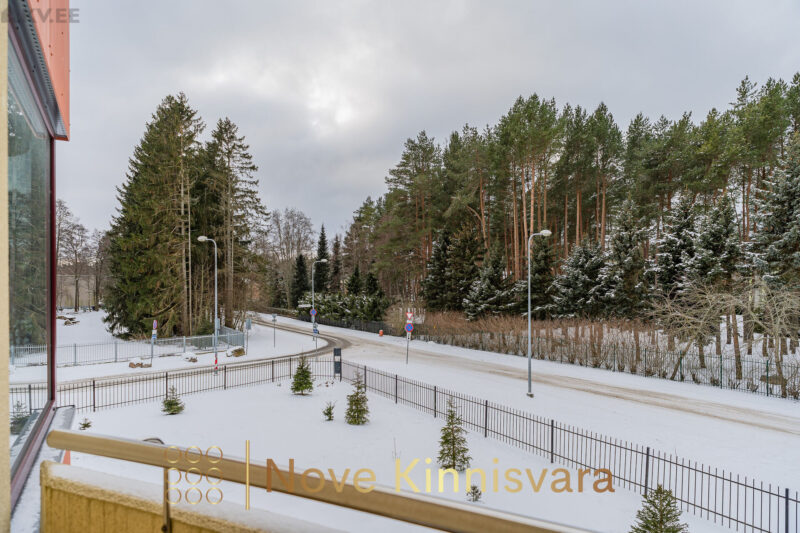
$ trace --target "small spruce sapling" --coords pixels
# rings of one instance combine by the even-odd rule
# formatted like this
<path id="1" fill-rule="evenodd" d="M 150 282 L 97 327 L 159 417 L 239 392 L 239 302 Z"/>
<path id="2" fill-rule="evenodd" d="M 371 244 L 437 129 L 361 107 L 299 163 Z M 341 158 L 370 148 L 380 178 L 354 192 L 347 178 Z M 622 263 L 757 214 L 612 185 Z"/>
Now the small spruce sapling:
<path id="1" fill-rule="evenodd" d="M 473 484 L 467 492 L 467 500 L 473 502 L 478 502 L 481 498 L 482 492 L 478 486 Z"/>
<path id="2" fill-rule="evenodd" d="M 457 412 L 456 407 L 452 398 L 448 399 L 446 421 L 441 431 L 440 446 L 438 461 L 442 469 L 454 469 L 461 472 L 470 466 L 471 457 L 468 454 L 466 431 L 463 426 L 463 419 Z"/>
<path id="3" fill-rule="evenodd" d="M 184 409 L 184 405 L 179 396 L 174 386 L 169 387 L 169 393 L 162 403 L 162 412 L 163 412 L 169 415 L 173 415 L 181 413 Z"/>
<path id="4" fill-rule="evenodd" d="M 301 357 L 293 378 L 291 389 L 292 393 L 295 394 L 305 395 L 306 393 L 310 393 L 313 389 L 313 382 L 312 375 L 309 363 L 305 357 Z"/>
<path id="5" fill-rule="evenodd" d="M 79 424 L 79 429 L 81 430 L 85 430 L 91 427 L 92 425 L 91 421 L 87 418 L 84 418 Z"/>
<path id="6" fill-rule="evenodd" d="M 650 491 L 644 499 L 642 508 L 637 513 L 636 522 L 629 533 L 688 533 L 688 526 L 679 522 L 681 513 L 677 506 L 676 500 L 671 491 L 659 485 L 656 489 Z"/>
<path id="7" fill-rule="evenodd" d="M 334 410 L 335 402 L 327 402 L 326 406 L 325 407 L 322 412 L 324 417 L 326 421 L 332 421 L 334 418 Z"/>
<path id="8" fill-rule="evenodd" d="M 363 378 L 360 373 L 356 373 L 353 392 L 347 396 L 348 406 L 345 415 L 345 421 L 351 425 L 362 425 L 367 423 L 369 411 L 366 390 L 366 386 Z"/>
<path id="9" fill-rule="evenodd" d="M 10 432 L 13 436 L 19 434 L 22 430 L 29 417 L 25 404 L 19 401 L 17 401 L 14 406 L 10 422 Z"/>

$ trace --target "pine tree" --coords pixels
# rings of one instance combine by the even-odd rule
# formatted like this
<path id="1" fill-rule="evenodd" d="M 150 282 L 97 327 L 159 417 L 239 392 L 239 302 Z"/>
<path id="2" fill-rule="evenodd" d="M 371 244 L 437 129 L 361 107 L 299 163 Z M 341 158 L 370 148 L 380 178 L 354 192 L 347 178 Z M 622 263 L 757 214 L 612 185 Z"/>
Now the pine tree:
<path id="1" fill-rule="evenodd" d="M 347 294 L 350 295 L 357 295 L 361 293 L 362 287 L 362 283 L 359 269 L 358 265 L 356 265 L 352 274 L 348 279 L 346 284 Z"/>
<path id="2" fill-rule="evenodd" d="M 334 412 L 335 402 L 327 402 L 325 407 L 322 412 L 323 416 L 324 416 L 326 421 L 334 421 Z"/>
<path id="3" fill-rule="evenodd" d="M 10 421 L 10 433 L 15 436 L 21 432 L 29 418 L 29 414 L 23 402 L 17 401 L 14 406 Z"/>
<path id="4" fill-rule="evenodd" d="M 347 396 L 347 402 L 348 404 L 345 415 L 345 421 L 351 425 L 362 425 L 367 423 L 369 414 L 368 401 L 366 391 L 366 385 L 363 377 L 360 372 L 356 372 L 353 392 Z"/>
<path id="5" fill-rule="evenodd" d="M 441 431 L 439 456 L 437 460 L 442 469 L 447 469 L 451 468 L 461 472 L 470 466 L 471 457 L 468 454 L 468 449 L 466 435 L 466 431 L 463 426 L 463 419 L 457 412 L 455 404 L 451 398 L 448 398 L 447 411 L 445 424 Z"/>
<path id="6" fill-rule="evenodd" d="M 166 398 L 162 401 L 162 412 L 163 412 L 169 415 L 173 415 L 181 413 L 184 409 L 184 405 L 179 396 L 175 387 L 171 386 Z"/>
<path id="7" fill-rule="evenodd" d="M 364 282 L 364 286 L 363 290 L 365 295 L 370 296 L 375 296 L 382 295 L 382 291 L 374 274 L 370 270 L 366 276 Z"/>
<path id="8" fill-rule="evenodd" d="M 688 533 L 688 525 L 680 523 L 681 512 L 678 508 L 676 500 L 670 491 L 659 485 L 655 490 L 651 490 L 644 498 L 642 509 L 637 512 L 636 521 L 629 533 Z"/>
<path id="9" fill-rule="evenodd" d="M 624 318 L 635 318 L 642 312 L 648 291 L 645 281 L 645 263 L 642 252 L 641 245 L 646 236 L 636 216 L 636 207 L 630 197 L 623 202 L 615 219 L 615 227 L 611 236 L 605 265 L 600 272 L 600 297 L 603 302 L 604 314 Z"/>
<path id="10" fill-rule="evenodd" d="M 503 259 L 497 251 L 490 253 L 480 271 L 479 278 L 474 282 L 463 302 L 465 315 L 471 320 L 488 315 L 497 315 L 507 311 L 511 301 L 511 295 L 504 272 Z"/>
<path id="11" fill-rule="evenodd" d="M 310 365 L 305 357 L 301 357 L 294 374 L 291 386 L 291 390 L 293 394 L 297 394 L 304 395 L 313 391 L 313 378 Z"/>
<path id="12" fill-rule="evenodd" d="M 310 290 L 309 283 L 309 279 L 305 257 L 301 252 L 296 258 L 291 287 L 291 298 L 290 305 L 294 308 L 296 308 L 303 294 Z"/>
<path id="13" fill-rule="evenodd" d="M 314 287 L 316 293 L 322 293 L 327 292 L 329 283 L 329 265 L 326 261 L 325 263 L 317 263 L 314 268 Z M 318 241 L 316 261 L 319 261 L 323 259 L 328 260 L 329 258 L 327 239 L 324 225 L 322 225 Z"/>
<path id="14" fill-rule="evenodd" d="M 756 197 L 757 211 L 756 222 L 759 230 L 755 237 L 751 261 L 755 268 L 768 283 L 782 283 L 796 286 L 800 281 L 800 134 L 794 134 L 791 142 L 787 148 L 785 157 L 772 179 L 767 179 Z"/>
<path id="15" fill-rule="evenodd" d="M 684 286 L 687 278 L 689 264 L 694 256 L 695 228 L 695 216 L 694 209 L 691 199 L 688 195 L 684 195 L 673 209 L 665 218 L 661 237 L 658 242 L 658 251 L 655 265 L 651 267 L 655 280 L 661 293 L 668 297 L 673 298 L 680 293 Z"/>
<path id="16" fill-rule="evenodd" d="M 741 260 L 742 254 L 738 236 L 738 227 L 735 213 L 732 202 L 727 195 L 723 195 L 718 201 L 701 220 L 694 242 L 694 256 L 687 261 L 687 274 L 691 281 L 712 284 L 724 283 L 731 280 L 737 269 Z"/>
<path id="17" fill-rule="evenodd" d="M 85 418 L 80 422 L 79 427 L 80 430 L 85 430 L 91 427 L 92 425 L 91 421 L 87 418 Z"/>
<path id="18" fill-rule="evenodd" d="M 599 315 L 602 307 L 601 272 L 604 262 L 604 255 L 599 245 L 586 242 L 573 248 L 563 265 L 561 272 L 554 280 L 550 290 L 552 297 L 552 303 L 547 306 L 547 311 L 551 316 L 572 317 L 593 317 Z"/>
<path id="19" fill-rule="evenodd" d="M 448 232 L 443 230 L 434 242 L 430 260 L 427 265 L 427 273 L 425 278 L 422 283 L 422 294 L 426 304 L 426 309 L 433 311 L 439 311 L 447 309 L 447 280 L 448 250 L 450 246 L 450 238 Z"/>

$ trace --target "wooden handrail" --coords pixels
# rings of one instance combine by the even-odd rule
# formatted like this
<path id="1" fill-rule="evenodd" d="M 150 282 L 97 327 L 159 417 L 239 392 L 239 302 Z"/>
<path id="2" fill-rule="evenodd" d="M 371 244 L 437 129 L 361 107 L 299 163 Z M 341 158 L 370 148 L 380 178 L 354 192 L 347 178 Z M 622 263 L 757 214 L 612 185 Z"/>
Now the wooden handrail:
<path id="1" fill-rule="evenodd" d="M 290 491 L 292 474 L 288 468 L 279 465 L 272 473 L 272 490 L 440 530 L 467 533 L 501 532 L 514 533 L 586 533 L 586 530 L 490 509 L 478 509 L 472 506 L 428 495 L 397 491 L 389 487 L 377 485 L 368 493 L 359 492 L 352 483 L 336 486 L 330 479 L 314 480 L 323 488 L 318 491 L 308 490 L 301 482 L 302 469 L 295 467 L 293 489 Z M 225 457 L 211 461 L 195 448 L 184 448 L 115 437 L 90 434 L 74 431 L 52 430 L 47 437 L 47 444 L 52 447 L 166 468 L 175 468 L 184 472 L 190 469 L 212 478 L 267 489 L 267 463 L 257 464 L 249 463 L 241 459 Z"/>

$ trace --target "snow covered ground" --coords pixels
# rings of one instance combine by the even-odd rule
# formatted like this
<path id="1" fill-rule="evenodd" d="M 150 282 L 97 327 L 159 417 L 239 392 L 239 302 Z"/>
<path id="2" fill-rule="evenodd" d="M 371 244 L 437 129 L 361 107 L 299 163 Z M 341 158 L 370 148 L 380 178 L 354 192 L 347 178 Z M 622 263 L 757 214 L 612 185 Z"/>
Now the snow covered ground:
<path id="1" fill-rule="evenodd" d="M 395 487 L 395 459 L 399 457 L 403 470 L 415 459 L 421 460 L 408 477 L 424 491 L 426 467 L 432 469 L 433 491 L 437 489 L 436 457 L 442 421 L 369 393 L 370 423 L 360 427 L 347 425 L 343 420 L 346 398 L 352 387 L 345 383 L 318 381 L 312 396 L 291 396 L 288 382 L 186 396 L 184 414 L 169 416 L 160 413 L 160 404 L 152 403 L 82 414 L 76 416 L 75 429 L 85 415 L 93 422 L 89 432 L 141 439 L 158 436 L 168 444 L 200 447 L 219 446 L 227 456 L 244 456 L 245 439 L 251 441 L 251 460 L 263 464 L 269 457 L 279 464 L 288 464 L 290 458 L 295 459 L 297 470 L 316 466 L 326 472 L 331 467 L 339 477 L 349 467 L 352 476 L 359 467 L 374 470 L 379 484 Z M 629 528 L 640 505 L 640 497 L 621 487 L 613 493 L 594 493 L 586 482 L 584 492 L 577 492 L 577 471 L 570 471 L 574 493 L 554 493 L 551 486 L 553 466 L 539 457 L 469 432 L 468 440 L 473 468 L 483 468 L 489 475 L 487 488 L 479 505 L 607 532 L 625 531 Z M 422 528 L 276 493 L 267 494 L 263 489 L 251 489 L 251 505 L 352 532 L 394 531 L 414 531 Z M 155 468 L 75 453 L 71 464 L 155 483 L 160 483 L 161 471 Z M 528 482 L 519 493 L 506 492 L 503 474 L 509 468 L 529 469 L 538 477 L 545 468 L 545 484 L 535 493 Z M 686 513 L 683 518 L 694 533 L 726 530 Z M 244 503 L 244 487 L 222 482 L 225 501 Z M 451 484 L 446 485 L 447 492 L 433 494 L 461 502 L 466 501 L 463 475 L 458 492 L 453 494 Z M 321 412 L 327 401 L 336 401 L 334 422 L 324 422 Z M 491 473 L 496 467 L 500 472 L 499 491 L 492 492 Z M 425 462 L 427 457 L 433 459 L 429 467 Z M 402 490 L 410 488 L 403 481 Z"/>
<path id="2" fill-rule="evenodd" d="M 116 363 L 105 363 L 57 367 L 57 380 L 61 382 L 105 376 L 128 375 L 145 372 L 171 370 L 214 364 L 214 352 L 196 353 L 197 363 L 187 362 L 183 356 L 153 357 L 152 368 L 129 368 L 128 361 Z M 315 344 L 309 335 L 275 329 L 275 333 L 271 327 L 254 324 L 249 336 L 247 356 L 226 359 L 224 348 L 219 351 L 219 362 L 234 361 L 241 361 L 301 353 L 315 349 Z M 102 312 L 77 313 L 80 323 L 70 326 L 64 326 L 63 321 L 58 321 L 58 341 L 79 343 L 96 342 L 113 342 L 114 338 L 105 328 L 102 318 Z M 24 383 L 42 381 L 46 379 L 46 368 L 42 366 L 22 366 L 11 369 L 11 383 Z M 317 347 L 326 346 L 325 340 L 319 339 Z M 284 319 L 279 318 L 278 324 L 284 323 Z M 149 359 L 145 355 L 144 360 L 149 363 Z"/>
<path id="3" fill-rule="evenodd" d="M 417 341 L 411 341 L 409 363 L 405 364 L 406 339 L 320 325 L 320 332 L 347 340 L 351 345 L 342 350 L 344 359 L 496 402 L 612 437 L 647 446 L 691 460 L 794 490 L 800 486 L 800 463 L 797 459 L 800 446 L 800 404 L 794 401 L 659 379 L 538 360 L 532 362 L 534 399 L 527 398 L 527 362 L 525 358 Z M 305 322 L 283 319 L 286 324 L 307 327 Z"/>

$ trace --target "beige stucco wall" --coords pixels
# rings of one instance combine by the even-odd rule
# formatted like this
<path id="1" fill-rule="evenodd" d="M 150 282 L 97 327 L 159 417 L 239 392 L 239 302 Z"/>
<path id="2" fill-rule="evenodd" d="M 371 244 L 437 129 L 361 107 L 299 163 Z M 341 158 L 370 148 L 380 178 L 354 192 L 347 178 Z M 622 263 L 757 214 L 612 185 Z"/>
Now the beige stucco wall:
<path id="1" fill-rule="evenodd" d="M 0 479 L 0 531 L 8 531 L 10 527 L 10 447 L 5 443 L 9 443 L 9 395 L 8 391 L 9 381 L 9 265 L 8 220 L 8 131 L 8 122 L 5 115 L 0 122 L 0 423 Z M 8 106 L 7 79 L 8 42 L 7 11 L 7 0 L 0 0 L 0 12 L 4 15 L 0 24 L 3 37 L 0 42 L 0 107 L 7 110 Z"/>

